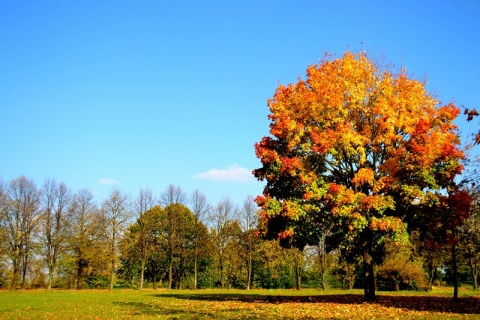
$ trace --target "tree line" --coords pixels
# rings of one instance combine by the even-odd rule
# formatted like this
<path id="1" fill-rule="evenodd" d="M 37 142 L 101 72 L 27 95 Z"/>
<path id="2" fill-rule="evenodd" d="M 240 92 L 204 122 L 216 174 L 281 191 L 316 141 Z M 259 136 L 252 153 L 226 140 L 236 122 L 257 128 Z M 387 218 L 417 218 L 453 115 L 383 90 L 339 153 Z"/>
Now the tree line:
<path id="1" fill-rule="evenodd" d="M 259 219 L 258 208 L 252 196 L 248 196 L 239 207 L 227 197 L 212 206 L 201 191 L 197 190 L 188 195 L 180 186 L 170 185 L 157 198 L 150 189 L 141 189 L 136 197 L 131 197 L 115 188 L 99 205 L 90 190 L 84 189 L 74 192 L 64 183 L 48 178 L 40 187 L 29 177 L 21 176 L 8 182 L 0 181 L 0 287 L 13 289 L 26 288 L 115 288 L 119 287 L 138 288 L 260 288 L 300 288 L 304 286 L 323 288 L 337 287 L 347 289 L 363 286 L 363 266 L 359 258 L 350 259 L 344 252 L 331 244 L 326 233 L 313 244 L 301 247 L 283 244 L 279 239 L 265 239 L 261 234 L 265 222 Z M 384 290 L 423 289 L 453 281 L 450 253 L 447 246 L 430 246 L 422 240 L 419 233 L 412 233 L 408 244 L 399 245 L 396 241 L 386 242 L 385 259 L 376 269 L 377 287 Z M 461 281 L 478 288 L 478 272 L 480 267 L 479 218 L 479 188 L 469 190 L 473 200 L 469 218 L 465 220 L 459 233 L 458 260 Z"/>

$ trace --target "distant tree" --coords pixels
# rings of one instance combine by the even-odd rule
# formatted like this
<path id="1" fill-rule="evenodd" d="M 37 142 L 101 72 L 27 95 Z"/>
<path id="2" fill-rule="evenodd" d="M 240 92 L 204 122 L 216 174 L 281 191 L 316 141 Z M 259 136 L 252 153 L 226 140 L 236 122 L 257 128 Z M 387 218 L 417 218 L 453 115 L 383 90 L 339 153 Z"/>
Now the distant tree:
<path id="1" fill-rule="evenodd" d="M 189 208 L 182 204 L 174 203 L 165 207 L 166 218 L 165 228 L 163 232 L 167 240 L 168 256 L 168 288 L 172 289 L 175 280 L 177 288 L 181 288 L 182 282 L 188 270 L 188 263 L 194 259 L 195 227 L 195 219 Z M 175 273 L 177 277 L 173 277 Z"/>
<path id="2" fill-rule="evenodd" d="M 54 277 L 59 256 L 66 248 L 66 244 L 68 217 L 68 208 L 70 204 L 71 197 L 71 193 L 68 187 L 63 183 L 58 183 L 53 179 L 47 179 L 44 183 L 41 192 L 41 202 L 42 210 L 40 223 L 42 251 L 45 258 L 48 270 L 48 277 L 47 288 L 51 290 L 52 282 Z"/>
<path id="3" fill-rule="evenodd" d="M 161 246 L 162 241 L 158 238 L 162 237 L 161 232 L 161 225 L 164 214 L 163 209 L 159 206 L 154 206 L 142 213 L 142 215 L 137 218 L 136 222 L 129 226 L 120 242 L 120 252 L 121 270 L 122 274 L 129 278 L 134 278 L 140 273 L 140 279 L 145 276 L 145 270 L 150 270 L 146 278 L 152 281 L 154 289 L 156 289 L 156 283 L 159 279 L 157 266 L 159 257 L 163 249 Z M 140 285 L 143 289 L 143 282 L 141 279 Z"/>
<path id="4" fill-rule="evenodd" d="M 135 202 L 135 209 L 138 215 L 137 223 L 139 228 L 140 234 L 139 233 L 140 240 L 138 244 L 140 248 L 141 256 L 140 284 L 139 289 L 143 289 L 145 266 L 147 255 L 147 234 L 148 225 L 146 225 L 145 221 L 142 217 L 146 211 L 150 209 L 154 206 L 155 202 L 152 191 L 149 189 L 141 189 Z"/>
<path id="5" fill-rule="evenodd" d="M 6 264 L 8 248 L 7 241 L 8 240 L 7 235 L 8 230 L 6 223 L 8 208 L 8 200 L 7 187 L 3 180 L 0 177 L 0 288 L 3 288 L 7 286 L 8 279 L 7 274 L 7 262 Z"/>
<path id="6" fill-rule="evenodd" d="M 5 203 L 4 212 L 2 216 L 2 229 L 6 230 L 4 237 L 6 238 L 6 252 L 12 263 L 12 273 L 11 288 L 15 290 L 20 279 L 20 287 L 25 287 L 25 282 L 28 268 L 28 264 L 31 258 L 33 246 L 33 238 L 35 230 L 38 226 L 40 210 L 40 193 L 34 181 L 24 176 L 15 179 L 11 180 L 3 196 Z"/>
<path id="7" fill-rule="evenodd" d="M 433 206 L 429 205 L 427 206 L 423 205 L 419 210 L 418 222 L 420 223 L 422 234 L 424 234 L 424 240 L 434 244 L 436 248 L 447 245 L 450 247 L 451 259 L 451 266 L 453 275 L 454 293 L 453 299 L 458 300 L 458 256 L 457 249 L 459 237 L 459 230 L 469 215 L 470 206 L 471 202 L 471 198 L 467 192 L 463 190 L 453 190 L 450 194 L 437 196 L 438 202 Z"/>
<path id="8" fill-rule="evenodd" d="M 93 194 L 87 189 L 81 189 L 73 195 L 69 209 L 68 237 L 68 246 L 73 266 L 73 287 L 79 289 L 83 289 L 86 276 L 92 273 L 90 270 L 95 269 L 95 265 L 101 264 L 105 255 L 103 251 L 104 249 L 104 222 L 96 205 Z"/>
<path id="9" fill-rule="evenodd" d="M 160 201 L 166 212 L 167 216 L 166 224 L 168 224 L 166 236 L 168 243 L 169 260 L 168 273 L 168 288 L 172 290 L 173 278 L 173 268 L 175 252 L 178 238 L 177 232 L 180 226 L 180 218 L 185 207 L 184 205 L 188 196 L 186 194 L 181 187 L 173 185 L 169 185 L 165 191 L 161 194 Z"/>
<path id="10" fill-rule="evenodd" d="M 475 186 L 470 186 L 466 189 L 473 201 L 471 203 L 469 217 L 463 221 L 463 225 L 460 229 L 459 240 L 459 250 L 465 259 L 470 269 L 473 290 L 478 291 L 478 278 L 480 270 L 480 186 L 474 185 Z"/>
<path id="11" fill-rule="evenodd" d="M 226 263 L 225 259 L 226 249 L 230 242 L 234 240 L 236 235 L 235 228 L 238 224 L 235 220 L 236 209 L 230 198 L 227 197 L 220 200 L 212 209 L 209 219 L 211 230 L 212 241 L 214 246 L 217 258 L 220 277 L 220 284 L 222 289 L 225 288 L 225 280 Z"/>
<path id="12" fill-rule="evenodd" d="M 255 147 L 257 157 L 261 159 L 262 167 L 254 171 L 256 177 L 267 182 L 262 196 L 257 197 L 257 202 L 262 208 L 262 217 L 266 222 L 269 235 L 292 239 L 300 246 L 309 242 L 309 237 L 302 241 L 304 225 L 319 219 L 330 222 L 333 227 L 332 236 L 363 258 L 364 282 L 364 301 L 376 300 L 374 266 L 379 264 L 385 254 L 384 239 L 389 238 L 402 242 L 408 239 L 405 223 L 415 220 L 415 212 L 405 210 L 414 201 L 436 204 L 440 202 L 439 195 L 450 187 L 456 175 L 461 172 L 463 153 L 458 149 L 459 139 L 453 122 L 460 110 L 452 103 L 440 107 L 438 101 L 426 91 L 424 83 L 409 78 L 405 68 L 396 74 L 389 68 L 382 68 L 373 62 L 363 53 L 354 54 L 347 51 L 341 58 L 326 60 L 307 69 L 307 79 L 287 86 L 280 85 L 268 103 L 270 110 L 270 135 L 263 138 Z"/>
<path id="13" fill-rule="evenodd" d="M 253 259 L 253 255 L 258 238 L 255 234 L 256 229 L 257 231 L 258 220 L 258 216 L 257 212 L 259 208 L 254 201 L 254 197 L 250 195 L 243 201 L 243 205 L 239 211 L 239 223 L 243 233 L 242 238 L 246 253 L 247 263 L 247 290 L 251 289 L 252 283 Z"/>
<path id="14" fill-rule="evenodd" d="M 202 234 L 206 234 L 202 230 L 204 227 L 203 221 L 204 221 L 210 209 L 210 206 L 207 201 L 206 196 L 202 192 L 197 189 L 192 193 L 190 201 L 191 203 L 192 212 L 194 216 L 194 273 L 194 289 L 198 289 L 198 263 L 199 247 L 202 240 Z"/>
<path id="15" fill-rule="evenodd" d="M 109 196 L 102 204 L 101 210 L 103 219 L 104 219 L 107 233 L 106 234 L 109 244 L 109 251 L 108 253 L 110 261 L 110 290 L 113 290 L 115 279 L 115 275 L 117 259 L 117 249 L 118 243 L 122 236 L 124 231 L 132 217 L 131 207 L 129 197 L 121 192 L 117 189 L 113 189 Z"/>
<path id="16" fill-rule="evenodd" d="M 386 246 L 386 256 L 382 264 L 378 267 L 377 274 L 377 285 L 380 290 L 423 290 L 427 288 L 427 279 L 422 265 L 423 261 L 419 258 L 414 258 L 412 254 L 412 250 L 411 246 L 400 246 L 393 242 L 388 242 Z"/>
<path id="17" fill-rule="evenodd" d="M 166 189 L 160 196 L 160 202 L 161 204 L 164 208 L 171 204 L 181 204 L 185 205 L 187 200 L 187 195 L 182 189 L 180 186 L 176 186 L 172 184 L 166 188 Z"/>

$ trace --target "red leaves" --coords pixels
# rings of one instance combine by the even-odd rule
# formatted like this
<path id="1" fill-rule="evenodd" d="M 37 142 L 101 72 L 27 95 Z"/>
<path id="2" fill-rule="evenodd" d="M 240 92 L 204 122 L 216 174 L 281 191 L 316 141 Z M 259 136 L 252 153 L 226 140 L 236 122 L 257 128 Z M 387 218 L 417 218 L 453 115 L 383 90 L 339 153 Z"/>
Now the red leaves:
<path id="1" fill-rule="evenodd" d="M 335 183 L 330 183 L 330 185 L 328 189 L 328 193 L 333 195 L 337 195 L 338 194 L 342 191 L 342 187 L 339 185 Z"/>

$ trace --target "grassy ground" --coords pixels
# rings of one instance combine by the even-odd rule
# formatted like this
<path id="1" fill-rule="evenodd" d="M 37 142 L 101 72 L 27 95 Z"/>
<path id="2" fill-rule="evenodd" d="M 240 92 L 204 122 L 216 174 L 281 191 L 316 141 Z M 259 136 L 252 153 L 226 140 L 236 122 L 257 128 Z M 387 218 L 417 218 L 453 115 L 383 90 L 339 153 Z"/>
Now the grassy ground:
<path id="1" fill-rule="evenodd" d="M 460 299 L 457 303 L 452 303 L 452 288 L 437 288 L 428 293 L 410 292 L 378 293 L 378 303 L 362 303 L 362 291 L 358 290 L 347 291 L 335 290 L 321 291 L 312 289 L 296 290 L 200 290 L 193 291 L 185 290 L 116 290 L 112 291 L 96 290 L 85 290 L 81 291 L 65 290 L 0 291 L 0 319 L 177 319 L 361 319 L 480 319 L 480 294 L 461 288 Z"/>

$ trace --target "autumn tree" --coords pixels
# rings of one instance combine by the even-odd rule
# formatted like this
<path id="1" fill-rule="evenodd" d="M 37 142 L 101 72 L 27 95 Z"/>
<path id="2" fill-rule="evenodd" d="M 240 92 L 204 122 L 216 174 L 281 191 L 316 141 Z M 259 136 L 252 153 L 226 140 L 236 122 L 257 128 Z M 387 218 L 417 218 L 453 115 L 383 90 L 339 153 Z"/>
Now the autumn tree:
<path id="1" fill-rule="evenodd" d="M 471 185 L 466 189 L 473 200 L 470 207 L 469 217 L 463 221 L 463 224 L 459 231 L 459 250 L 466 261 L 471 273 L 472 285 L 474 291 L 478 291 L 478 278 L 480 270 L 480 187 L 476 185 Z"/>
<path id="2" fill-rule="evenodd" d="M 140 288 L 143 288 L 145 279 L 152 281 L 153 287 L 156 290 L 156 285 L 159 278 L 161 261 L 165 261 L 166 251 L 166 245 L 163 233 L 163 226 L 165 223 L 165 211 L 159 206 L 153 206 L 145 211 L 137 218 L 136 222 L 130 225 L 127 229 L 120 243 L 120 252 L 121 270 L 124 275 L 131 278 L 136 276 L 140 272 Z"/>
<path id="3" fill-rule="evenodd" d="M 53 280 L 55 273 L 59 256 L 66 249 L 66 242 L 68 218 L 67 215 L 71 198 L 71 194 L 70 190 L 65 183 L 58 183 L 53 179 L 47 179 L 44 183 L 41 192 L 42 210 L 40 223 L 41 235 L 40 235 L 43 253 L 45 258 L 48 270 L 48 281 L 47 288 L 51 289 Z"/>
<path id="4" fill-rule="evenodd" d="M 451 267 L 453 275 L 454 293 L 454 300 L 458 299 L 458 255 L 457 251 L 458 241 L 460 237 L 459 231 L 464 223 L 465 219 L 469 217 L 471 198 L 467 192 L 463 190 L 455 190 L 446 195 L 438 195 L 436 206 L 426 205 L 422 205 L 419 211 L 418 220 L 422 235 L 424 235 L 424 241 L 433 245 L 435 249 L 448 245 L 450 247 Z"/>
<path id="5" fill-rule="evenodd" d="M 373 62 L 363 53 L 346 52 L 341 58 L 331 59 L 327 57 L 319 64 L 308 67 L 305 79 L 286 86 L 280 85 L 268 103 L 270 110 L 270 134 L 254 146 L 263 166 L 253 171 L 256 177 L 267 182 L 263 194 L 255 199 L 262 208 L 261 216 L 267 223 L 267 234 L 297 240 L 301 246 L 310 240 L 307 236 L 303 242 L 295 234 L 305 228 L 304 224 L 329 221 L 333 227 L 332 232 L 337 242 L 363 258 L 365 302 L 375 300 L 374 265 L 380 263 L 385 252 L 383 238 L 388 237 L 400 242 L 407 240 L 406 223 L 415 219 L 415 210 L 406 210 L 415 201 L 434 205 L 439 202 L 439 194 L 450 187 L 454 178 L 463 169 L 459 161 L 464 155 L 458 148 L 459 140 L 453 121 L 460 111 L 453 103 L 442 106 L 425 88 L 425 83 L 409 78 L 405 68 L 395 74 L 392 67 L 383 67 Z M 309 228 L 310 232 L 317 232 L 315 228 Z"/>
<path id="6" fill-rule="evenodd" d="M 197 289 L 198 285 L 198 261 L 199 249 L 201 241 L 206 240 L 201 237 L 205 233 L 201 231 L 204 227 L 203 221 L 204 221 L 210 208 L 205 195 L 201 191 L 197 189 L 192 194 L 190 199 L 192 212 L 194 216 L 194 289 Z"/>
<path id="7" fill-rule="evenodd" d="M 11 180 L 4 192 L 3 199 L 3 212 L 0 223 L 5 232 L 4 237 L 6 239 L 5 250 L 12 263 L 12 271 L 11 288 L 16 289 L 20 282 L 20 286 L 24 287 L 29 263 L 33 253 L 34 238 L 34 233 L 38 225 L 40 210 L 40 193 L 34 181 L 23 176 Z"/>
<path id="8" fill-rule="evenodd" d="M 166 222 L 168 225 L 166 235 L 168 243 L 169 260 L 168 273 L 168 288 L 172 290 L 173 278 L 173 268 L 175 251 L 178 246 L 178 235 L 177 233 L 179 229 L 181 221 L 180 219 L 182 215 L 187 197 L 186 193 L 182 189 L 181 187 L 173 185 L 169 185 L 165 191 L 161 194 L 160 199 L 162 205 L 165 209 L 167 216 Z"/>
<path id="9" fill-rule="evenodd" d="M 151 190 L 147 188 L 148 189 L 141 189 L 135 202 L 135 210 L 138 215 L 137 225 L 138 223 L 140 242 L 139 240 L 138 246 L 140 247 L 141 259 L 140 281 L 139 290 L 143 289 L 144 277 L 145 265 L 147 257 L 147 233 L 148 225 L 146 224 L 146 220 L 142 218 L 146 211 L 150 209 L 154 206 L 155 202 L 154 196 Z"/>
<path id="10" fill-rule="evenodd" d="M 109 250 L 108 254 L 110 261 L 110 290 L 112 290 L 115 282 L 115 271 L 116 269 L 118 244 L 131 218 L 131 210 L 129 197 L 117 189 L 113 189 L 109 196 L 102 204 L 101 210 L 103 219 L 104 219 L 106 228 L 106 234 L 109 245 Z"/>
<path id="11" fill-rule="evenodd" d="M 105 255 L 102 248 L 105 242 L 103 238 L 104 232 L 103 220 L 98 209 L 91 191 L 87 189 L 81 189 L 73 195 L 69 208 L 69 220 L 67 236 L 68 250 L 71 257 L 71 267 L 73 275 L 73 288 L 80 289 L 84 288 L 85 277 L 95 268 Z"/>

